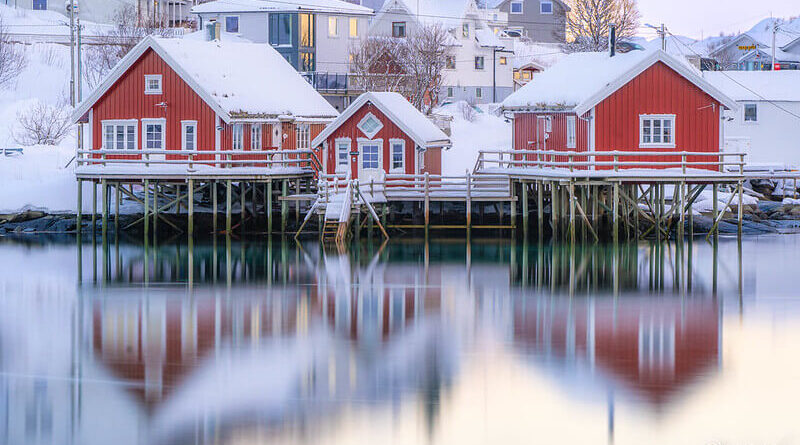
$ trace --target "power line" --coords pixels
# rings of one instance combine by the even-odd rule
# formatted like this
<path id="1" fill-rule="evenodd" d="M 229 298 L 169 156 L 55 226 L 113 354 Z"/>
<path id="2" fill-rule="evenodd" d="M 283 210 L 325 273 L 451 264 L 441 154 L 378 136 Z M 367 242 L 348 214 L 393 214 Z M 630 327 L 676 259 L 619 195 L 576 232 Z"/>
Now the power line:
<path id="1" fill-rule="evenodd" d="M 756 91 L 750 88 L 736 79 L 729 75 L 726 71 L 722 70 L 717 72 L 719 72 L 733 82 L 758 97 L 765 102 L 769 103 L 779 109 L 799 120 L 800 120 L 800 115 L 797 114 L 785 108 L 773 101 L 765 97 Z M 703 58 L 700 54 L 696 52 L 690 47 L 686 45 L 678 39 L 674 39 L 698 57 Z M 667 31 L 669 34 L 674 36 L 671 32 Z"/>

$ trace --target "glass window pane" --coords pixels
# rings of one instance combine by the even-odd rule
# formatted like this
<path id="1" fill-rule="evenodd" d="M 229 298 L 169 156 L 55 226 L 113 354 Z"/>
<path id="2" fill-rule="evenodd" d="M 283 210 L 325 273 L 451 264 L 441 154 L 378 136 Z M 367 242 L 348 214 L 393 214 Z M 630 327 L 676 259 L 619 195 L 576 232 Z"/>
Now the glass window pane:
<path id="1" fill-rule="evenodd" d="M 135 137 L 135 126 L 133 125 L 128 125 L 127 128 L 127 145 L 126 149 L 133 150 L 137 147 L 135 147 L 136 142 Z"/>

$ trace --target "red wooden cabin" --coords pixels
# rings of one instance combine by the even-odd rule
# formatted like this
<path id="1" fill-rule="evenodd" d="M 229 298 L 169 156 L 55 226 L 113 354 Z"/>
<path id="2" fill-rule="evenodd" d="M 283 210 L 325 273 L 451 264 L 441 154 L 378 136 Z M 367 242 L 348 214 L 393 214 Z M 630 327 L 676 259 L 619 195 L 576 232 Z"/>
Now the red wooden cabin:
<path id="1" fill-rule="evenodd" d="M 423 114 L 415 108 L 399 93 L 377 93 L 364 93 L 357 99 L 313 141 L 314 148 L 319 151 L 327 174 L 348 174 L 363 181 L 382 180 L 387 173 L 414 175 L 427 173 L 441 175 L 442 150 L 452 146 L 449 137 Z"/>
<path id="2" fill-rule="evenodd" d="M 514 149 L 582 152 L 591 151 L 657 152 L 699 152 L 718 153 L 723 149 L 723 109 L 737 109 L 737 104 L 702 78 L 694 68 L 662 51 L 634 51 L 613 56 L 603 53 L 576 53 L 567 56 L 504 101 L 503 110 L 514 120 L 513 131 Z M 660 168 L 659 162 L 681 162 L 681 156 L 650 156 L 621 156 L 620 161 L 646 162 L 636 168 Z M 686 161 L 716 160 L 716 158 L 701 156 Z M 612 157 L 595 156 L 595 161 L 613 161 Z M 718 170 L 717 165 L 701 165 L 705 169 Z M 588 161 L 586 157 L 576 157 L 574 161 Z M 608 169 L 612 166 L 598 166 L 597 169 Z"/>
<path id="3" fill-rule="evenodd" d="M 79 105 L 73 116 L 75 120 L 89 125 L 87 147 L 93 150 L 118 150 L 120 154 L 109 155 L 107 159 L 142 159 L 141 150 L 175 150 L 176 155 L 156 155 L 149 158 L 186 159 L 178 153 L 185 150 L 221 151 L 234 150 L 255 152 L 279 149 L 311 149 L 311 140 L 338 115 L 337 111 L 273 49 L 267 45 L 221 41 L 202 41 L 192 36 L 182 39 L 146 38 L 130 51 L 86 100 Z M 253 156 L 254 160 L 267 156 Z"/>

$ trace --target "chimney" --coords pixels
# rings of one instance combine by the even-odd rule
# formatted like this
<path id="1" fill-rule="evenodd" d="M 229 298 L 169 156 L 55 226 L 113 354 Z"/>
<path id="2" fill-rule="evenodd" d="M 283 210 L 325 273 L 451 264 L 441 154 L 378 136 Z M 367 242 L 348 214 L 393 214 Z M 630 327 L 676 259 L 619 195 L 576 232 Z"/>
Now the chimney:
<path id="1" fill-rule="evenodd" d="M 614 57 L 616 53 L 616 39 L 617 41 L 616 32 L 616 25 L 613 23 L 610 24 L 609 35 L 609 45 L 610 57 Z"/>

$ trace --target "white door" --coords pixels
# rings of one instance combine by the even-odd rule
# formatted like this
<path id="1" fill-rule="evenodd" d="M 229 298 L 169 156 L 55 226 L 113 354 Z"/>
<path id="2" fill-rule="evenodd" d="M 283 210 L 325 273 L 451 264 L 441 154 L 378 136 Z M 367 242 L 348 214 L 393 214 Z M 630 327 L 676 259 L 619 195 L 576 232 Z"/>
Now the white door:
<path id="1" fill-rule="evenodd" d="M 384 176 L 383 163 L 383 142 L 378 140 L 359 142 L 359 164 L 358 178 L 361 184 L 367 184 L 372 180 L 377 182 L 382 181 Z"/>

